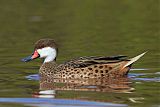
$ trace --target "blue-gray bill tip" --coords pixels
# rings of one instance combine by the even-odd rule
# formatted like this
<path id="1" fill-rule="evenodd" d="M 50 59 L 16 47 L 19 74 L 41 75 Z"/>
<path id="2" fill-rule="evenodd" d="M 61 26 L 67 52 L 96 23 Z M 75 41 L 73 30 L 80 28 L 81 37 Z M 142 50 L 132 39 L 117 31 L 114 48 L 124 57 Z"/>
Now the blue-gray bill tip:
<path id="1" fill-rule="evenodd" d="M 29 57 L 26 57 L 20 60 L 23 62 L 27 62 L 32 60 L 32 56 L 27 56 Z"/>

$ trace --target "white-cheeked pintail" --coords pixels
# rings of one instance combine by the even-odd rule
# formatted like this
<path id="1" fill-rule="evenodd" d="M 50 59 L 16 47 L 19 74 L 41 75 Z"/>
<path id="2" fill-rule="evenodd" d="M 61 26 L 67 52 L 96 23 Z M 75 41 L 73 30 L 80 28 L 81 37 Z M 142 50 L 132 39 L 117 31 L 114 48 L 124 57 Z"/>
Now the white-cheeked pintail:
<path id="1" fill-rule="evenodd" d="M 126 76 L 128 73 L 130 69 L 132 64 L 145 54 L 146 52 L 143 53 L 133 58 L 128 59 L 124 58 L 127 57 L 122 55 L 114 56 L 102 56 L 96 57 L 98 56 L 82 57 L 76 58 L 68 61 L 61 64 L 57 64 L 56 62 L 56 58 L 58 53 L 58 49 L 56 44 L 54 40 L 52 39 L 39 39 L 35 44 L 34 52 L 32 55 L 22 59 L 23 62 L 27 62 L 37 58 L 40 57 L 40 58 L 44 58 L 44 62 L 40 68 L 40 71 L 39 69 L 40 76 L 44 76 L 54 78 L 74 79 L 89 78 L 93 78 L 110 77 L 117 77 Z"/>

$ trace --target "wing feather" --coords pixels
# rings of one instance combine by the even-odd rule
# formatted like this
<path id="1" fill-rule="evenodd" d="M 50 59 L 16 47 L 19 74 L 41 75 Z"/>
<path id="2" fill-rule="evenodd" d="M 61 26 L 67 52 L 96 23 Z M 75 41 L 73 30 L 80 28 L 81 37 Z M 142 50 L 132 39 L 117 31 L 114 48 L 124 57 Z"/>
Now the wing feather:
<path id="1" fill-rule="evenodd" d="M 126 60 L 128 59 L 123 59 L 128 56 L 120 55 L 117 56 L 94 56 L 88 57 L 84 56 L 86 57 L 81 57 L 70 60 L 64 63 L 64 65 L 70 66 L 76 68 L 81 68 L 96 64 L 103 64 L 114 63 Z"/>

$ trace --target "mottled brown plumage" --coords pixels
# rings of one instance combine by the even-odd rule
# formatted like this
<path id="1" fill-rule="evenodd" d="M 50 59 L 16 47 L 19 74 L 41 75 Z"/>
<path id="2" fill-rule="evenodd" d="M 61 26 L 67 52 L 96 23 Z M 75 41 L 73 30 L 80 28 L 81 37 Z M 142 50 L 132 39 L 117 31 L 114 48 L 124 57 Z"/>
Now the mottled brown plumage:
<path id="1" fill-rule="evenodd" d="M 139 59 L 139 58 L 145 54 L 144 52 L 143 54 L 139 55 L 138 56 L 131 59 L 125 59 L 126 56 L 121 55 L 117 56 L 110 56 L 108 57 L 104 56 L 100 56 L 82 57 L 76 58 L 68 61 L 64 63 L 57 65 L 55 59 L 51 61 L 47 62 L 44 62 L 40 68 L 39 72 L 42 77 L 55 78 L 67 78 L 71 79 L 84 78 L 92 78 L 111 77 L 122 77 L 127 75 L 129 70 L 131 67 L 132 63 Z M 35 45 L 35 50 L 37 52 L 36 50 L 41 49 L 46 47 L 50 47 L 57 50 L 58 49 L 53 39 L 42 39 L 38 41 L 37 41 Z"/>
<path id="2" fill-rule="evenodd" d="M 116 56 L 118 58 L 112 57 L 82 57 L 68 61 L 62 64 L 58 65 L 57 65 L 55 61 L 50 62 L 42 64 L 41 69 L 40 67 L 40 72 L 41 76 L 46 76 L 50 77 L 51 76 L 54 78 L 90 78 L 96 78 L 112 76 L 117 77 L 127 75 L 128 71 L 130 67 L 127 67 L 122 69 L 123 65 L 127 63 L 128 60 L 122 59 Z M 105 58 L 102 60 L 98 58 L 100 58 Z"/>

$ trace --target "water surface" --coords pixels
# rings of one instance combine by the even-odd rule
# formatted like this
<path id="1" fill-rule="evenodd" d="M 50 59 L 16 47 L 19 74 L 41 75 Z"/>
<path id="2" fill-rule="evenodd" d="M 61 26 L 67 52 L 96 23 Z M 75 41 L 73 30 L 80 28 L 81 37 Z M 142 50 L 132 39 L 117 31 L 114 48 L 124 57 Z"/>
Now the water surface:
<path id="1" fill-rule="evenodd" d="M 121 54 L 133 57 L 145 51 L 149 52 L 133 65 L 133 70 L 131 70 L 127 81 L 128 87 L 125 91 L 104 91 L 96 91 L 90 90 L 86 91 L 76 90 L 58 90 L 54 99 L 74 99 L 86 101 L 104 102 L 114 104 L 122 104 L 135 107 L 148 106 L 158 107 L 160 104 L 159 94 L 160 95 L 159 86 L 160 76 L 159 59 L 160 53 L 159 44 L 159 27 L 160 19 L 159 0 L 125 0 L 121 1 L 117 0 L 63 0 L 48 0 L 44 1 L 34 0 L 16 0 L 10 1 L 0 0 L 0 43 L 1 43 L 0 50 L 0 99 L 6 100 L 0 104 L 3 107 L 8 107 L 39 106 L 39 104 L 35 103 L 26 104 L 23 102 L 19 102 L 12 103 L 8 100 L 3 98 L 25 98 L 31 101 L 35 92 L 39 92 L 39 87 L 38 70 L 42 61 L 38 60 L 28 63 L 24 63 L 20 62 L 20 59 L 32 53 L 34 42 L 41 38 L 51 38 L 55 39 L 59 46 L 59 54 L 57 59 L 58 64 L 71 58 L 82 56 L 117 55 Z M 47 106 L 59 106 L 54 104 L 53 104 Z M 36 77 L 32 77 L 34 73 Z"/>

